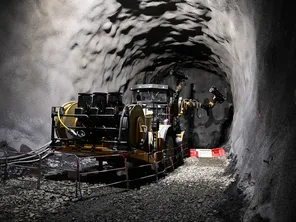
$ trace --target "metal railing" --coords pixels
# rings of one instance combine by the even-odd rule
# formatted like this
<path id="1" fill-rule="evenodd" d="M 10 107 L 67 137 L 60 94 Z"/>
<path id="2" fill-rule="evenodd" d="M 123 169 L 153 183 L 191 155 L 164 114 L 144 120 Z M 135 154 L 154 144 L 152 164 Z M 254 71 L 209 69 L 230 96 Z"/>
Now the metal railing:
<path id="1" fill-rule="evenodd" d="M 143 180 L 154 177 L 157 182 L 159 179 L 159 175 L 168 173 L 170 169 L 174 170 L 179 163 L 186 157 L 185 153 L 189 151 L 189 148 L 187 147 L 184 149 L 183 145 L 179 145 L 181 146 L 174 147 L 174 151 L 181 148 L 181 151 L 175 155 L 163 159 L 159 161 L 154 161 L 153 163 L 149 163 L 131 167 L 128 166 L 127 155 L 121 154 L 117 154 L 106 156 L 107 155 L 101 156 L 90 156 L 95 159 L 110 157 L 122 157 L 124 162 L 124 166 L 122 167 L 109 169 L 105 170 L 101 170 L 84 173 L 80 171 L 79 165 L 80 159 L 87 158 L 90 157 L 79 157 L 72 153 L 77 159 L 77 176 L 76 183 L 80 184 L 75 187 L 80 190 L 76 190 L 76 194 L 80 193 L 80 198 L 82 198 L 81 183 L 80 177 L 85 175 L 92 174 L 98 174 L 105 173 L 113 171 L 125 171 L 125 180 L 122 180 L 106 184 L 101 185 L 100 187 L 106 187 L 126 183 L 126 189 L 130 189 L 130 184 L 134 182 Z M 148 168 L 148 167 L 154 171 L 152 174 L 143 176 L 133 179 L 129 178 L 129 172 L 136 169 L 143 168 Z M 160 172 L 159 170 L 160 162 L 164 167 Z M 154 153 L 154 154 L 166 152 L 164 151 L 159 151 Z M 174 157 L 178 157 L 176 162 L 174 161 Z M 147 154 L 142 154 L 145 155 Z"/>
<path id="2" fill-rule="evenodd" d="M 0 166 L 2 169 L 1 173 L 0 174 L 1 177 L 0 178 L 1 178 L 3 183 L 5 183 L 8 178 L 8 155 L 7 151 L 3 150 L 2 151 L 4 155 L 4 163 L 5 164 L 1 165 Z"/>
<path id="3" fill-rule="evenodd" d="M 187 156 L 186 153 L 190 154 L 189 153 L 189 148 L 183 144 L 172 148 L 177 151 L 176 154 L 172 156 L 163 158 L 162 160 L 151 163 L 144 164 L 135 166 L 130 166 L 127 160 L 128 156 L 127 153 L 115 154 L 109 155 L 87 156 L 82 157 L 75 154 L 54 152 L 51 154 L 58 155 L 66 155 L 66 158 L 74 157 L 75 161 L 75 198 L 84 198 L 84 195 L 82 193 L 82 186 L 81 177 L 86 175 L 97 174 L 102 174 L 114 171 L 124 171 L 126 179 L 109 183 L 101 184 L 98 188 L 114 186 L 120 184 L 125 184 L 125 189 L 130 189 L 132 183 L 143 180 L 151 178 L 155 178 L 155 181 L 159 181 L 160 175 L 166 175 L 169 171 L 173 171 L 180 162 Z M 2 160 L 6 160 L 4 164 L 0 165 L 2 167 L 4 167 L 3 179 L 4 183 L 9 177 L 9 173 L 8 169 L 11 166 L 22 168 L 32 169 L 37 171 L 37 175 L 36 188 L 40 189 L 42 177 L 42 162 L 46 155 L 41 156 L 40 153 L 37 154 L 38 160 L 35 157 L 34 163 L 38 163 L 37 166 L 25 165 L 33 162 L 29 155 L 32 155 L 36 157 L 36 153 L 32 152 L 28 155 L 27 153 L 26 157 L 30 160 L 23 159 L 20 161 L 9 162 L 9 157 L 6 152 Z M 81 161 L 86 158 L 94 158 L 97 160 L 102 160 L 110 157 L 122 159 L 123 166 L 109 169 L 105 169 L 97 170 L 89 172 L 82 172 L 82 166 Z M 148 175 L 141 176 L 136 178 L 130 178 L 130 172 L 133 170 L 140 169 L 142 168 L 144 173 L 146 168 L 150 168 L 152 173 Z M 166 149 L 152 153 L 156 155 L 160 153 L 165 156 Z M 73 167 L 72 169 L 62 169 L 65 171 L 69 170 L 73 171 Z M 27 180 L 18 179 L 22 181 L 26 181 Z M 147 153 L 143 155 L 147 155 Z"/>
<path id="4" fill-rule="evenodd" d="M 2 182 L 5 183 L 9 178 L 10 172 L 9 174 L 9 169 L 12 168 L 16 169 L 17 168 L 33 170 L 35 170 L 37 173 L 36 189 L 40 189 L 42 173 L 41 170 L 42 170 L 41 165 L 42 161 L 42 157 L 39 153 L 38 156 L 38 161 L 35 161 L 33 163 L 35 163 L 37 162 L 37 166 L 34 166 L 32 165 L 32 161 L 28 160 L 18 161 L 12 162 L 8 162 L 8 156 L 6 152 L 6 160 L 4 165 L 0 165 L 3 169 L 3 174 Z M 26 181 L 28 181 L 29 180 L 19 179 L 19 177 L 16 177 L 15 180 Z"/>
<path id="5" fill-rule="evenodd" d="M 4 156 L 0 157 L 0 168 L 2 168 L 3 173 L 1 173 L 2 177 L 1 178 L 3 183 L 5 183 L 9 179 L 11 174 L 9 170 L 13 168 L 15 169 L 19 168 L 24 169 L 33 170 L 37 172 L 37 176 L 36 187 L 38 189 L 40 189 L 42 173 L 42 169 L 41 168 L 42 164 L 42 160 L 49 156 L 52 152 L 51 151 L 48 147 L 50 143 L 48 143 L 33 151 L 32 151 L 25 153 L 20 152 L 12 151 L 13 155 L 8 155 L 8 152 L 4 149 L 7 149 L 5 147 L 1 147 L 1 152 L 3 152 Z M 13 179 L 17 179 L 15 180 L 27 181 L 25 180 L 19 179 L 19 177 L 17 177 Z"/>

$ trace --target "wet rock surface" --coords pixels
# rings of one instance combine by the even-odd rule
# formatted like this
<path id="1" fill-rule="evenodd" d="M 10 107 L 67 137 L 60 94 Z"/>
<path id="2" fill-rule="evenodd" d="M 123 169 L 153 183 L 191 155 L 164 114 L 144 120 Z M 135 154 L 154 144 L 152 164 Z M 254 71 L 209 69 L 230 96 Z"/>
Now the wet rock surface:
<path id="1" fill-rule="evenodd" d="M 0 221 L 209 221 L 217 222 L 220 221 L 240 221 L 240 212 L 242 205 L 241 201 L 234 194 L 230 189 L 235 179 L 224 170 L 228 164 L 226 159 L 199 159 L 191 157 L 186 159 L 184 165 L 180 166 L 176 170 L 157 182 L 142 186 L 138 189 L 126 190 L 122 188 L 116 188 L 112 187 L 100 188 L 101 184 L 92 184 L 82 183 L 82 192 L 83 198 L 79 200 L 75 197 L 75 182 L 63 181 L 42 181 L 40 190 L 34 189 L 35 183 L 33 182 L 30 187 L 27 183 L 10 180 L 6 184 L 0 188 L 0 208 L 1 210 Z M 35 180 L 37 179 L 27 177 L 24 179 Z M 25 185 L 26 189 L 16 187 Z"/>

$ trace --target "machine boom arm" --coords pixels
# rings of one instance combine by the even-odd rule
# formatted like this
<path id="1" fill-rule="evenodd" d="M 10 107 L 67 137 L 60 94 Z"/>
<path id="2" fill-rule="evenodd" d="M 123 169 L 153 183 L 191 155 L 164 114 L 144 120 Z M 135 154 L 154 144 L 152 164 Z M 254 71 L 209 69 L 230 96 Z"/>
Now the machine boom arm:
<path id="1" fill-rule="evenodd" d="M 202 104 L 196 100 L 190 99 L 182 99 L 180 96 L 179 101 L 179 115 L 183 115 L 187 113 L 188 113 L 188 111 L 201 108 L 206 110 L 208 115 L 209 115 L 209 109 L 213 108 L 216 104 L 217 102 L 219 103 L 223 103 L 226 99 L 224 95 L 214 86 L 212 86 L 209 90 L 213 95 L 214 93 L 214 95 L 211 101 L 207 103 Z"/>

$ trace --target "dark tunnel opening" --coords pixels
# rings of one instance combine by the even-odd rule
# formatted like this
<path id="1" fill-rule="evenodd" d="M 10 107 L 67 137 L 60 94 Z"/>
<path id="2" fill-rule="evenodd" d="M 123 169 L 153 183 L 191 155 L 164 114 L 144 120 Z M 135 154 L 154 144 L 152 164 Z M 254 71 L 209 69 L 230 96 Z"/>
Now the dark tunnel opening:
<path id="1" fill-rule="evenodd" d="M 2 45 L 0 63 L 0 118 L 0 139 L 8 142 L 10 146 L 18 148 L 23 144 L 34 148 L 48 141 L 50 133 L 50 107 L 76 98 L 78 92 L 104 91 L 123 91 L 127 103 L 131 97 L 130 87 L 136 83 L 151 82 L 175 85 L 169 74 L 176 66 L 191 78 L 182 93 L 184 97 L 193 96 L 204 103 L 210 98 L 209 87 L 214 84 L 229 98 L 228 102 L 211 111 L 208 116 L 203 111 L 194 113 L 195 122 L 192 126 L 192 146 L 207 148 L 228 144 L 228 152 L 235 163 L 234 172 L 238 177 L 237 186 L 247 201 L 245 221 L 267 220 L 276 221 L 288 221 L 294 219 L 295 193 L 291 191 L 296 182 L 291 178 L 295 173 L 295 152 L 294 148 L 295 136 L 295 86 L 293 78 L 295 71 L 295 32 L 293 7 L 273 1 L 205 1 L 183 0 L 158 2 L 154 1 L 90 1 L 84 4 L 74 1 L 70 3 L 60 0 L 42 2 L 37 0 L 28 2 L 10 1 L 2 1 L 0 11 L 0 41 Z M 194 95 L 190 94 L 192 83 L 196 89 Z"/>

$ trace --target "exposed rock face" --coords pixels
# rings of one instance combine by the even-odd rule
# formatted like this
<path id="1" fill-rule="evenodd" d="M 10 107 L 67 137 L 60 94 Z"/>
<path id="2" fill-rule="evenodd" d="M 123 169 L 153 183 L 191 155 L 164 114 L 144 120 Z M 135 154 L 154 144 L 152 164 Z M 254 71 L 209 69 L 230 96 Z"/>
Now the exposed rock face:
<path id="1" fill-rule="evenodd" d="M 8 145 L 6 141 L 1 141 L 0 144 L 0 148 L 1 158 L 2 156 L 5 157 L 11 155 L 15 155 L 17 151 L 13 148 Z"/>
<path id="2" fill-rule="evenodd" d="M 61 104 L 70 99 L 75 99 L 78 92 L 113 90 L 127 90 L 130 85 L 143 80 L 146 74 L 167 74 L 166 70 L 177 62 L 182 63 L 184 67 L 189 66 L 205 69 L 223 77 L 230 75 L 233 68 L 232 60 L 244 59 L 244 55 L 239 58 L 232 58 L 231 51 L 235 50 L 239 35 L 232 27 L 236 27 L 235 13 L 224 14 L 223 7 L 214 2 L 215 8 L 210 8 L 212 3 L 205 5 L 192 1 L 166 1 L 160 2 L 138 1 L 128 4 L 123 1 L 96 1 L 88 0 L 82 6 L 80 1 L 72 1 L 66 4 L 62 1 L 56 1 L 47 2 L 34 1 L 30 3 L 17 3 L 9 2 L 6 10 L 2 13 L 3 29 L 9 34 L 1 36 L 2 41 L 6 43 L 2 53 L 4 58 L 1 64 L 2 81 L 5 85 L 1 89 L 1 99 L 14 102 L 7 104 L 3 103 L 0 115 L 7 118 L 1 118 L 2 125 L 1 133 L 6 140 L 13 142 L 18 147 L 23 143 L 33 147 L 45 134 L 49 138 L 50 120 L 50 105 Z M 249 48 L 254 47 L 254 35 L 249 33 L 247 37 L 250 41 Z M 244 60 L 245 66 L 249 66 L 248 60 Z M 15 19 L 11 19 L 10 15 L 16 15 Z"/>
<path id="3" fill-rule="evenodd" d="M 32 151 L 32 149 L 26 145 L 24 144 L 22 144 L 20 148 L 20 152 L 23 153 L 27 153 L 31 151 Z"/>
<path id="4" fill-rule="evenodd" d="M 230 142 L 233 154 L 237 157 L 237 167 L 241 180 L 240 185 L 246 188 L 252 200 L 250 209 L 246 215 L 246 221 L 250 218 L 271 218 L 275 221 L 288 221 L 293 218 L 296 198 L 296 194 L 291 191 L 296 181 L 289 178 L 295 178 L 295 151 L 293 143 L 295 139 L 295 85 L 293 79 L 295 55 L 292 50 L 295 45 L 295 30 L 290 16 L 295 14 L 290 6 L 270 0 L 268 4 L 251 1 L 200 1 L 196 0 L 156 1 L 129 1 L 117 0 L 103 1 L 87 0 L 82 3 L 78 0 L 66 2 L 61 0 L 21 2 L 17 1 L 1 1 L 1 25 L 0 96 L 1 101 L 0 118 L 0 140 L 4 139 L 17 148 L 23 143 L 31 147 L 49 140 L 50 130 L 50 105 L 57 105 L 76 97 L 77 92 L 113 90 L 127 90 L 131 84 L 140 82 L 152 73 L 159 79 L 165 78 L 166 71 L 177 62 L 182 63 L 184 67 L 193 67 L 214 73 L 229 82 L 233 94 L 234 116 Z M 127 100 L 130 93 L 126 92 Z"/>

